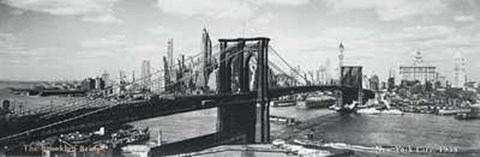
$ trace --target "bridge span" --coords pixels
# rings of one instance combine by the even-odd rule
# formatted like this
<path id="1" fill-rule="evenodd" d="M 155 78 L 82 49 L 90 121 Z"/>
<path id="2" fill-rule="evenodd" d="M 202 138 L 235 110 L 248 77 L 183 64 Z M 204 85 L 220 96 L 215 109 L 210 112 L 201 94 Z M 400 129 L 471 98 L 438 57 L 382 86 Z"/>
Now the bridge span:
<path id="1" fill-rule="evenodd" d="M 220 47 L 219 64 L 217 78 L 217 93 L 208 95 L 185 95 L 165 96 L 153 95 L 146 100 L 123 102 L 96 108 L 79 113 L 64 114 L 60 117 L 50 119 L 58 119 L 58 121 L 49 121 L 32 123 L 29 127 L 24 127 L 20 130 L 15 130 L 10 135 L 0 138 L 0 145 L 6 145 L 23 141 L 29 141 L 63 133 L 85 130 L 122 123 L 126 123 L 150 118 L 218 107 L 217 133 L 169 145 L 154 149 L 166 152 L 168 148 L 174 148 L 180 145 L 192 145 L 192 150 L 202 148 L 197 146 L 193 147 L 192 142 L 203 142 L 202 146 L 209 146 L 224 144 L 266 143 L 270 142 L 269 104 L 271 99 L 289 95 L 317 91 L 339 91 L 344 94 L 341 98 L 343 104 L 368 97 L 372 97 L 373 93 L 363 90 L 357 75 L 360 71 L 355 71 L 357 77 L 351 79 L 348 75 L 349 71 L 342 71 L 341 85 L 322 86 L 312 85 L 281 87 L 271 87 L 271 70 L 269 66 L 268 54 L 270 38 L 259 37 L 257 38 L 219 39 Z M 252 64 L 256 67 L 255 72 L 249 71 Z"/>

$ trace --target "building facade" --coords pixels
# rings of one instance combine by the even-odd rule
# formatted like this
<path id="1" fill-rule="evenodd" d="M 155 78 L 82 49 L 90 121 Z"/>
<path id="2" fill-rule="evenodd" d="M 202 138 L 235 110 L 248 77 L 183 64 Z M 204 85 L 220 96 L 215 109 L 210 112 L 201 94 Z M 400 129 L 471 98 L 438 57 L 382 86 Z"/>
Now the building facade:
<path id="1" fill-rule="evenodd" d="M 150 61 L 148 60 L 144 60 L 142 61 L 141 70 L 141 79 L 140 77 L 142 84 L 142 85 L 145 89 L 149 89 L 151 85 L 151 68 Z"/>
<path id="2" fill-rule="evenodd" d="M 436 82 L 438 78 L 438 75 L 437 70 L 435 66 L 428 66 L 423 64 L 423 59 L 422 55 L 420 51 L 418 51 L 414 57 L 414 61 L 412 66 L 401 66 L 399 67 L 399 71 L 401 79 L 401 81 L 418 81 L 422 83 L 422 84 L 428 81 L 429 82 Z"/>
<path id="3" fill-rule="evenodd" d="M 460 52 L 457 52 L 454 57 L 454 69 L 452 87 L 455 88 L 463 88 L 467 80 L 466 79 L 465 60 L 465 59 Z"/>

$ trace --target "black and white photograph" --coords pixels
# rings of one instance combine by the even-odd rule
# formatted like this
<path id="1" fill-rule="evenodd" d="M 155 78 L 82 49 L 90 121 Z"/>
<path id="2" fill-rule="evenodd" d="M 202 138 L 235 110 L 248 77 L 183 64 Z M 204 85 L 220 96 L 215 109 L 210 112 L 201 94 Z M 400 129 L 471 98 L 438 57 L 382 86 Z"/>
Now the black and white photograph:
<path id="1" fill-rule="evenodd" d="M 0 0 L 0 157 L 242 157 L 480 157 L 480 58 L 480 1 L 475 0 L 42 0 Z"/>

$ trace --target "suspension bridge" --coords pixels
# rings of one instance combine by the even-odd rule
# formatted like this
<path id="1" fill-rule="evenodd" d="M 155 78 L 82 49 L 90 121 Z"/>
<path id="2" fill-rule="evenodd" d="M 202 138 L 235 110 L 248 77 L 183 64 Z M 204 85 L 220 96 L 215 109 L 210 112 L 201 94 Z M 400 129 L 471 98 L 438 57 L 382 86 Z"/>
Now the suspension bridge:
<path id="1" fill-rule="evenodd" d="M 212 134 L 160 146 L 151 150 L 160 154 L 185 153 L 223 144 L 266 143 L 270 142 L 269 104 L 272 99 L 288 95 L 318 91 L 337 91 L 341 93 L 340 104 L 346 104 L 358 99 L 369 96 L 368 91 L 363 90 L 361 84 L 361 70 L 359 81 L 349 73 L 356 73 L 350 69 L 342 70 L 341 84 L 320 85 L 310 82 L 303 73 L 293 68 L 269 43 L 270 39 L 263 37 L 253 38 L 219 39 L 219 44 L 214 46 L 215 52 L 207 58 L 200 53 L 191 57 L 192 62 L 204 63 L 202 68 L 205 78 L 214 77 L 216 87 L 206 92 L 186 92 L 187 89 L 181 87 L 188 87 L 195 75 L 176 75 L 176 80 L 172 79 L 169 73 L 173 71 L 184 71 L 188 68 L 181 64 L 169 67 L 131 83 L 137 85 L 132 88 L 142 88 L 149 87 L 149 95 L 140 100 L 122 99 L 110 99 L 100 98 L 90 101 L 78 102 L 74 101 L 59 108 L 50 109 L 25 116 L 34 116 L 36 121 L 21 123 L 25 125 L 6 126 L 5 131 L 6 135 L 0 138 L 0 145 L 4 145 L 35 140 L 63 133 L 93 129 L 105 126 L 136 121 L 151 118 L 211 108 L 218 108 L 217 132 Z M 117 97 L 131 94 L 136 89 L 129 89 Z M 113 86 L 126 86 L 120 83 Z M 291 70 L 287 72 L 283 69 Z"/>

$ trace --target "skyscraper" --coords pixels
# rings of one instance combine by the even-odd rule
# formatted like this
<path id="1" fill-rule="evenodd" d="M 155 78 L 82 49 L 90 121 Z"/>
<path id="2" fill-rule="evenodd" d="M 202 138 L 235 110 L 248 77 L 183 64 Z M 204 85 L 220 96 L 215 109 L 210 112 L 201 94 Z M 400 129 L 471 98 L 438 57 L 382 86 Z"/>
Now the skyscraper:
<path id="1" fill-rule="evenodd" d="M 126 82 L 126 75 L 124 71 L 119 71 L 119 83 L 121 84 L 125 84 Z"/>
<path id="2" fill-rule="evenodd" d="M 173 49 L 173 39 L 169 39 L 167 42 L 167 54 L 168 64 L 170 68 L 169 70 L 171 71 L 173 70 L 172 68 L 174 67 L 172 67 L 175 63 L 174 64 Z"/>
<path id="3" fill-rule="evenodd" d="M 203 56 L 202 71 L 203 75 L 199 82 L 201 86 L 207 86 L 209 77 L 212 72 L 213 72 L 212 55 L 212 43 L 208 32 L 205 27 L 203 30 L 201 42 L 201 49 L 203 52 Z"/>
<path id="4" fill-rule="evenodd" d="M 326 82 L 324 83 L 330 84 L 332 80 L 332 75 L 334 72 L 331 67 L 331 65 L 330 58 L 327 58 L 325 64 L 325 78 Z"/>
<path id="5" fill-rule="evenodd" d="M 344 55 L 344 53 L 343 53 L 345 48 L 344 47 L 343 43 L 341 42 L 339 45 L 339 56 L 338 54 L 339 60 L 339 64 L 340 70 L 343 65 Z"/>
<path id="6" fill-rule="evenodd" d="M 110 85 L 111 81 L 110 83 L 109 73 L 105 70 L 103 74 L 102 72 L 102 76 L 101 76 L 103 81 L 104 81 L 105 86 L 110 86 L 111 84 Z"/>
<path id="7" fill-rule="evenodd" d="M 387 89 L 389 92 L 393 91 L 393 90 L 395 87 L 395 72 L 394 74 L 393 69 L 390 69 L 389 73 L 389 77 L 387 81 Z"/>
<path id="8" fill-rule="evenodd" d="M 345 48 L 342 42 L 339 45 L 339 56 L 338 54 L 339 61 L 338 74 L 337 79 L 338 77 L 338 80 L 341 80 L 342 73 L 342 69 L 344 58 L 344 53 L 343 53 Z M 340 82 L 342 81 L 338 81 Z"/>
<path id="9" fill-rule="evenodd" d="M 151 73 L 150 68 L 151 70 L 150 61 L 148 60 L 144 60 L 142 61 L 141 70 L 141 79 L 140 77 L 142 84 L 142 85 L 145 89 L 149 89 L 151 84 Z"/>
<path id="10" fill-rule="evenodd" d="M 465 64 L 466 60 L 465 59 L 460 52 L 457 52 L 454 57 L 454 65 L 453 82 L 452 87 L 457 88 L 463 88 L 466 81 L 466 75 Z"/>
<path id="11" fill-rule="evenodd" d="M 377 91 L 380 89 L 380 81 L 378 76 L 376 75 L 371 76 L 368 80 L 369 80 L 369 84 L 370 90 Z"/>

